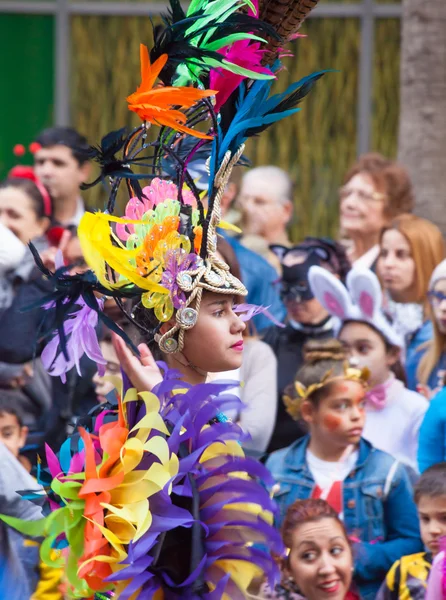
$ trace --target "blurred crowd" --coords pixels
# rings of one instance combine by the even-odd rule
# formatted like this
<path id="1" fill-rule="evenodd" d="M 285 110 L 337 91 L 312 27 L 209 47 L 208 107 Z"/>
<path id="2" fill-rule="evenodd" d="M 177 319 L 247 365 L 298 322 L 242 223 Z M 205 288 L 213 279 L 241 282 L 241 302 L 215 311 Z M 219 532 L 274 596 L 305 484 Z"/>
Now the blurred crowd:
<path id="1" fill-rule="evenodd" d="M 339 190 L 339 239 L 308 237 L 294 244 L 288 234 L 289 224 L 300 216 L 292 211 L 298 189 L 285 171 L 272 165 L 243 170 L 237 167 L 222 199 L 223 218 L 240 226 L 242 235 L 222 229 L 217 250 L 248 289 L 247 303 L 268 308 L 255 316 L 246 336 L 242 369 L 221 376 L 240 382 L 239 394 L 246 408 L 231 416 L 249 436 L 245 450 L 265 462 L 276 480 L 275 495 L 280 511 L 279 523 L 289 555 L 282 565 L 283 581 L 274 589 L 263 587 L 253 592 L 253 597 L 270 598 L 416 600 L 425 598 L 428 576 L 442 556 L 441 538 L 446 534 L 446 249 L 442 233 L 434 223 L 413 214 L 415 200 L 409 175 L 403 166 L 377 153 L 362 155 L 349 169 Z M 87 268 L 76 230 L 87 207 L 80 187 L 92 177 L 88 141 L 74 129 L 55 127 L 41 132 L 34 145 L 34 166 L 16 166 L 0 184 L 0 449 L 3 467 L 0 471 L 0 512 L 13 514 L 18 491 L 34 487 L 32 473 L 45 442 L 56 448 L 74 428 L 79 418 L 110 398 L 121 370 L 108 329 L 101 325 L 98 334 L 107 369 L 103 378 L 98 376 L 96 364 L 84 355 L 63 380 L 45 369 L 53 361 L 45 352 L 42 302 L 52 290 L 44 269 L 52 272 L 63 263 L 75 272 Z M 0 538 L 4 558 L 15 552 L 22 563 L 28 587 L 22 598 L 64 598 L 58 571 L 44 568 L 38 558 L 38 544 L 24 541 L 2 524 Z M 138 336 L 111 301 L 105 312 L 137 342 Z M 345 371 L 348 367 L 368 372 L 367 393 L 359 394 L 360 384 Z M 36 265 L 29 241 L 41 256 L 41 269 Z M 327 372 L 337 385 L 323 385 Z"/>

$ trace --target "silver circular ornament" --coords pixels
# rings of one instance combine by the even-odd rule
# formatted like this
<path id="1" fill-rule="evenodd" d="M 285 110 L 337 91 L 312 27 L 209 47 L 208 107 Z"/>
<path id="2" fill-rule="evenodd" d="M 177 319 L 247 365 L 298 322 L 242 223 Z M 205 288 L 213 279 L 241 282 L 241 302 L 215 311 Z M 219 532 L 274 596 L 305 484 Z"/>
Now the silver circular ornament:
<path id="1" fill-rule="evenodd" d="M 178 342 L 173 338 L 167 338 L 167 339 L 160 341 L 159 345 L 161 350 L 167 353 L 175 353 L 178 349 Z"/>
<path id="2" fill-rule="evenodd" d="M 224 282 L 223 277 L 214 271 L 209 271 L 205 276 L 206 281 L 210 284 L 216 287 L 218 287 L 222 286 L 223 282 Z"/>
<path id="3" fill-rule="evenodd" d="M 196 323 L 198 318 L 198 311 L 193 308 L 189 307 L 185 307 L 177 311 L 176 319 L 179 324 L 185 329 L 189 329 L 193 327 Z"/>
<path id="4" fill-rule="evenodd" d="M 189 273 L 183 272 L 184 273 L 179 273 L 176 278 L 177 283 L 183 291 L 190 291 L 192 288 L 193 283 L 193 279 L 191 275 Z"/>

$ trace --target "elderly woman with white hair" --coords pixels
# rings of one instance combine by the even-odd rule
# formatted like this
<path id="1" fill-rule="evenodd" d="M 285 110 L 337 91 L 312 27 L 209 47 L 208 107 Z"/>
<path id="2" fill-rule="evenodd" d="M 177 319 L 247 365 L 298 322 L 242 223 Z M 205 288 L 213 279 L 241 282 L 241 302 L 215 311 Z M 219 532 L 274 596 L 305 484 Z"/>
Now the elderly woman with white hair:
<path id="1" fill-rule="evenodd" d="M 288 174 L 283 170 L 274 166 L 262 166 L 250 170 L 243 176 L 237 203 L 242 215 L 242 227 L 244 235 L 241 241 L 252 250 L 262 255 L 277 268 L 278 264 L 275 256 L 269 249 L 269 245 L 277 245 L 287 247 L 291 245 L 287 230 L 293 211 L 293 184 Z"/>

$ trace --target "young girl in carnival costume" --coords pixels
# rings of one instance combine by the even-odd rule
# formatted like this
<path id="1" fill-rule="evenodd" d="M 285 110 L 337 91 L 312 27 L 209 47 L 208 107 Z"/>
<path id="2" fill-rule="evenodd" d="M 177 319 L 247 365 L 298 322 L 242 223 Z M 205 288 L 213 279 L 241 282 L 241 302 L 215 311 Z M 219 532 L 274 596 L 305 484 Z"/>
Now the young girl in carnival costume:
<path id="1" fill-rule="evenodd" d="M 47 450 L 48 470 L 40 468 L 40 480 L 47 480 L 50 514 L 34 524 L 3 517 L 5 521 L 30 535 L 43 536 L 42 555 L 49 563 L 53 546 L 62 550 L 62 558 L 54 564 L 65 567 L 69 597 L 84 598 L 112 591 L 119 599 L 244 598 L 253 579 L 265 576 L 273 583 L 275 572 L 271 552 L 282 553 L 281 538 L 272 525 L 276 507 L 266 487 L 274 482 L 263 465 L 243 455 L 241 428 L 225 419 L 223 411 L 239 407 L 239 400 L 227 392 L 235 383 L 207 382 L 208 373 L 227 371 L 241 366 L 244 323 L 232 301 L 247 292 L 217 253 L 217 230 L 220 224 L 220 200 L 233 167 L 242 157 L 244 141 L 278 120 L 299 110 L 296 106 L 323 74 L 315 73 L 290 86 L 284 93 L 270 96 L 271 85 L 280 66 L 279 53 L 316 1 L 309 1 L 256 7 L 247 0 L 198 0 L 191 3 L 185 13 L 177 1 L 171 0 L 171 12 L 164 17 L 165 29 L 155 31 L 155 46 L 150 51 L 141 45 L 142 85 L 126 100 L 144 123 L 126 136 L 122 129 L 108 134 L 92 153 L 102 167 L 99 180 L 109 180 L 111 189 L 106 212 L 86 213 L 79 227 L 79 237 L 90 271 L 71 276 L 61 263 L 54 274 L 42 267 L 55 290 L 43 303 L 47 310 L 46 331 L 57 329 L 42 356 L 52 375 L 64 377 L 84 352 L 102 368 L 104 364 L 94 331 L 99 318 L 130 344 L 123 331 L 101 311 L 104 296 L 113 297 L 124 312 L 144 334 L 146 341 L 156 342 L 165 362 L 158 365 L 145 343 L 139 347 L 139 357 L 133 355 L 119 338 L 114 342 L 125 376 L 119 403 L 103 405 L 81 423 L 77 433 L 63 444 L 58 456 Z M 206 211 L 188 167 L 191 163 L 206 157 L 210 176 Z M 116 194 L 123 179 L 132 196 L 122 218 L 113 215 Z M 160 126 L 156 142 L 146 141 L 150 125 Z M 140 180 L 149 179 L 151 184 L 141 189 Z"/>
<path id="2" fill-rule="evenodd" d="M 389 568 L 401 555 L 421 551 L 416 509 L 412 497 L 411 485 L 405 468 L 391 456 L 375 448 L 361 436 L 364 427 L 366 382 L 369 374 L 367 369 L 350 368 L 341 344 L 336 339 L 323 342 L 309 342 L 306 349 L 305 363 L 296 375 L 295 392 L 284 399 L 289 411 L 296 419 L 300 417 L 308 424 L 309 434 L 286 448 L 273 453 L 266 463 L 277 484 L 274 496 L 279 506 L 279 525 L 284 518 L 288 507 L 295 501 L 310 498 L 324 498 L 339 514 L 354 542 L 355 564 L 354 580 L 363 599 L 372 600 Z"/>
<path id="3" fill-rule="evenodd" d="M 325 269 L 315 266 L 310 269 L 309 278 L 311 287 L 315 296 L 331 315 L 340 319 L 340 327 L 338 337 L 351 363 L 361 368 L 367 367 L 370 373 L 369 388 L 365 396 L 365 408 L 366 416 L 363 437 L 376 447 L 390 454 L 416 471 L 419 431 L 428 403 L 423 396 L 406 388 L 403 382 L 395 376 L 395 373 L 404 379 L 404 374 L 400 359 L 404 344 L 402 338 L 391 325 L 381 310 L 382 300 L 381 288 L 378 279 L 372 271 L 362 268 L 354 268 L 348 273 L 345 286 L 335 277 Z"/>

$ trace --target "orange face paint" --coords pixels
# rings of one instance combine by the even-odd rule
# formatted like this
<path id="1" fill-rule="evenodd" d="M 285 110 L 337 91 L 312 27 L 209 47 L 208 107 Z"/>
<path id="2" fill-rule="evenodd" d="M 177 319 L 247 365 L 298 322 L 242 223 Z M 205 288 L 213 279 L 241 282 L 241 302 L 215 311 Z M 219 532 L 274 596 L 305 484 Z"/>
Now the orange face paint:
<path id="1" fill-rule="evenodd" d="M 336 431 L 340 426 L 342 422 L 342 421 L 341 417 L 332 414 L 328 414 L 323 417 L 323 423 L 326 428 L 330 431 Z"/>

